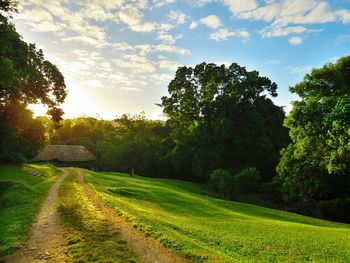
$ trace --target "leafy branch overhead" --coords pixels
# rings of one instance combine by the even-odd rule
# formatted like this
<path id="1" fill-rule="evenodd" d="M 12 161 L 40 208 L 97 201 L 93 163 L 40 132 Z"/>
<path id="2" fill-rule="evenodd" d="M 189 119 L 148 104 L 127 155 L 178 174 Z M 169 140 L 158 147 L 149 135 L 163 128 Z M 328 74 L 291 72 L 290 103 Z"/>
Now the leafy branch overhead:
<path id="1" fill-rule="evenodd" d="M 45 59 L 42 50 L 38 50 L 34 44 L 28 44 L 22 40 L 21 36 L 17 33 L 13 24 L 5 16 L 0 13 L 0 106 L 2 111 L 11 103 L 17 102 L 25 105 L 30 104 L 41 103 L 47 105 L 51 114 L 55 120 L 60 120 L 62 112 L 56 109 L 63 103 L 67 95 L 67 90 L 65 85 L 64 78 L 57 67 L 53 64 Z M 0 1 L 0 10 L 7 12 L 16 10 L 17 5 L 15 1 Z"/>

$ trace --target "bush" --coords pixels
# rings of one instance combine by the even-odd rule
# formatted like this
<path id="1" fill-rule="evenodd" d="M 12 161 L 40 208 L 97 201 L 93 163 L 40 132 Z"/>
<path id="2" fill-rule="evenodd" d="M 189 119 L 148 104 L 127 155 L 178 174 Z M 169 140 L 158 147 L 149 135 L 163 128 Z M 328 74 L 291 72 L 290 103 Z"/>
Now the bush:
<path id="1" fill-rule="evenodd" d="M 275 202 L 282 203 L 283 203 L 281 191 L 280 189 L 281 189 L 280 183 L 276 180 L 273 180 L 273 181 L 266 183 L 262 183 L 259 192 L 270 200 Z"/>
<path id="2" fill-rule="evenodd" d="M 0 155 L 0 160 L 3 162 L 16 164 L 25 163 L 27 162 L 27 160 L 21 153 L 13 152 L 7 152 Z"/>
<path id="3" fill-rule="evenodd" d="M 217 169 L 212 172 L 209 176 L 208 184 L 218 193 L 220 194 L 222 198 L 227 199 L 233 200 L 239 192 L 243 193 L 257 192 L 261 184 L 261 178 L 260 173 L 257 169 L 253 167 L 249 167 L 242 170 L 236 175 L 232 176 L 229 171 L 222 169 Z"/>
<path id="4" fill-rule="evenodd" d="M 335 220 L 350 223 L 350 198 L 338 198 L 336 199 L 324 201 L 319 201 L 318 204 L 318 208 L 321 213 L 322 218 L 325 218 L 331 220 Z"/>
<path id="5" fill-rule="evenodd" d="M 233 177 L 230 173 L 229 171 L 222 169 L 216 169 L 209 175 L 209 179 L 208 184 L 225 199 L 233 199 L 235 194 L 234 178 Z"/>
<path id="6" fill-rule="evenodd" d="M 234 175 L 234 180 L 236 188 L 237 191 L 242 192 L 257 192 L 261 184 L 261 178 L 259 170 L 258 170 L 254 167 L 249 167 L 242 170 L 237 174 Z"/>

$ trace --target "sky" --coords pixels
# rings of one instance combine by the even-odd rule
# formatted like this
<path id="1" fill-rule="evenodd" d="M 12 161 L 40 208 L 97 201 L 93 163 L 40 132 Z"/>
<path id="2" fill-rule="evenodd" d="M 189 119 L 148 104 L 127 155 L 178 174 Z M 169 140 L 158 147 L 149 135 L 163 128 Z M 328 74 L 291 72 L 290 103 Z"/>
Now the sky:
<path id="1" fill-rule="evenodd" d="M 289 88 L 302 80 L 305 74 L 316 68 L 350 54 L 350 0 L 196 0 L 60 0 L 20 0 L 19 13 L 12 17 L 17 30 L 26 42 L 33 42 L 44 51 L 45 58 L 57 65 L 64 76 L 68 92 L 67 100 L 62 107 L 65 112 L 64 117 L 93 116 L 108 119 L 112 119 L 124 113 L 137 114 L 144 111 L 147 117 L 154 119 L 163 119 L 162 109 L 156 105 L 167 92 L 168 83 L 174 78 L 177 67 L 185 65 L 194 66 L 202 62 L 224 64 L 238 63 L 250 70 L 256 70 L 278 84 L 278 96 L 274 101 L 277 105 L 285 107 L 287 113 L 291 108 L 291 101 L 299 99 L 296 95 L 289 92 Z M 44 109 L 40 106 L 31 107 L 37 115 L 44 113 Z"/>

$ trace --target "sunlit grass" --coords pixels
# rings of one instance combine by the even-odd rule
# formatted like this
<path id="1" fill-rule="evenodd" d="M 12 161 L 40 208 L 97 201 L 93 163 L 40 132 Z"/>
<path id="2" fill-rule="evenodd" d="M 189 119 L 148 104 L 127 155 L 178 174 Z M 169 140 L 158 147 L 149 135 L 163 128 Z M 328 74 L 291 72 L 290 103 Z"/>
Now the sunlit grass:
<path id="1" fill-rule="evenodd" d="M 58 211 L 65 228 L 65 237 L 68 246 L 67 255 L 69 262 L 137 262 L 131 250 L 123 239 L 118 231 L 111 227 L 103 214 L 95 208 L 83 193 L 81 188 L 76 182 L 76 175 L 70 174 L 63 183 L 59 191 L 59 198 Z"/>
<path id="2" fill-rule="evenodd" d="M 222 262 L 250 261 L 257 262 L 303 262 L 307 261 L 324 262 L 350 262 L 350 226 L 318 219 L 242 203 L 225 201 L 204 195 L 210 191 L 203 185 L 173 180 L 138 177 L 130 177 L 124 174 L 116 173 L 97 173 L 86 171 L 87 179 L 104 200 L 131 221 L 137 227 L 143 230 L 147 234 L 157 239 L 176 252 L 197 261 Z"/>
<path id="3" fill-rule="evenodd" d="M 24 245 L 26 239 L 27 239 L 30 228 L 33 221 L 40 208 L 40 204 L 50 187 L 54 182 L 56 178 L 57 169 L 53 167 L 41 165 L 11 166 L 0 165 L 0 256 L 8 254 L 12 252 L 16 249 Z M 31 175 L 27 172 L 33 169 L 40 172 L 43 175 L 40 177 Z"/>

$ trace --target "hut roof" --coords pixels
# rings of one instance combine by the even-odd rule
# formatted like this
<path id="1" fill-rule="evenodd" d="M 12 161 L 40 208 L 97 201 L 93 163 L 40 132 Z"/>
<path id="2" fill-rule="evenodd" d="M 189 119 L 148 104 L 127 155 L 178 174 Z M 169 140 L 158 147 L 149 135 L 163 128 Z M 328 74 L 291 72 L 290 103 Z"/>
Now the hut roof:
<path id="1" fill-rule="evenodd" d="M 84 162 L 93 161 L 96 159 L 94 155 L 83 146 L 73 145 L 49 145 L 42 150 L 38 155 L 34 157 L 33 161 L 55 161 L 53 160 L 64 162 Z"/>

